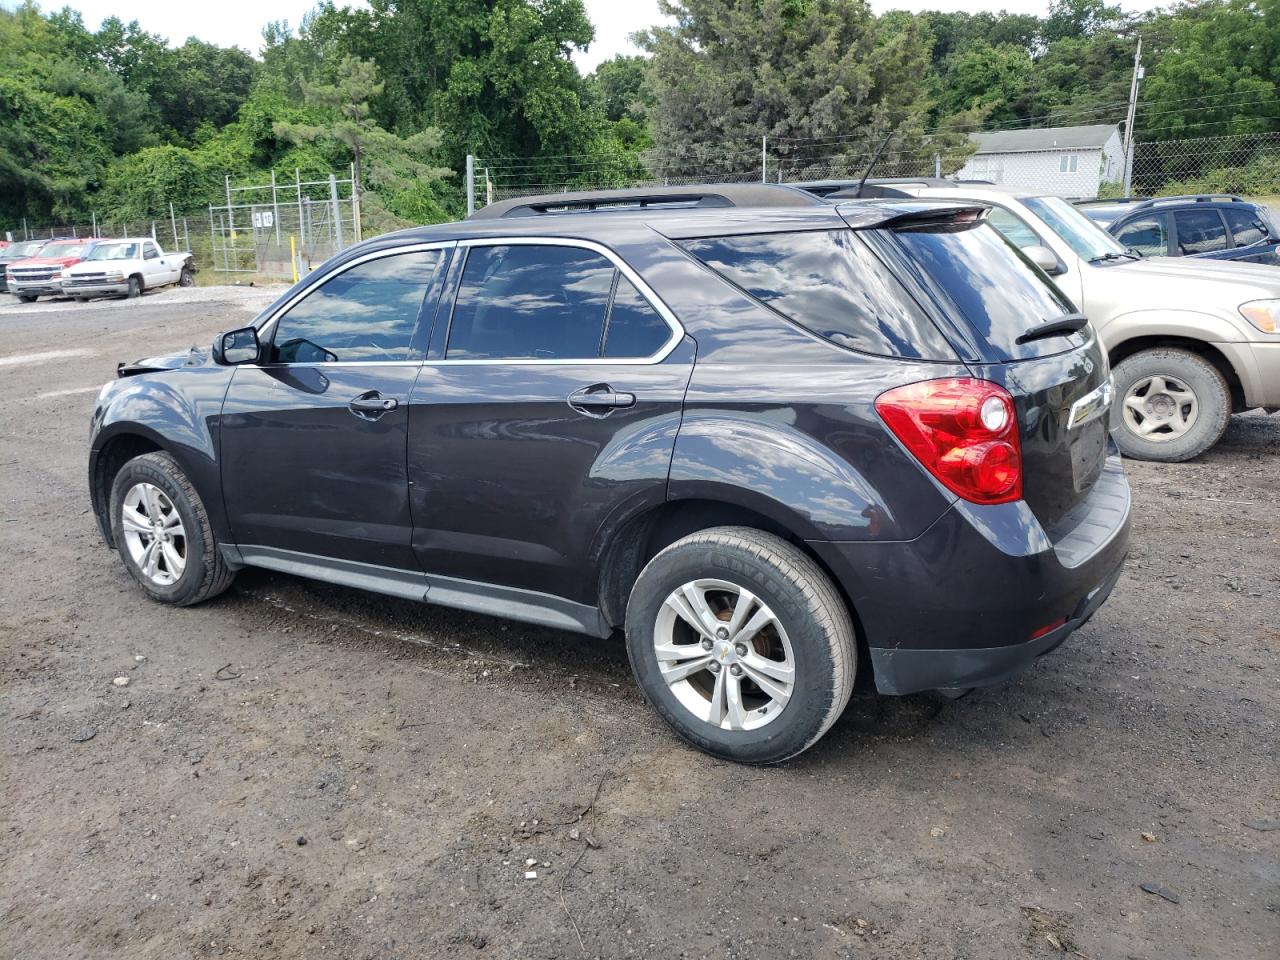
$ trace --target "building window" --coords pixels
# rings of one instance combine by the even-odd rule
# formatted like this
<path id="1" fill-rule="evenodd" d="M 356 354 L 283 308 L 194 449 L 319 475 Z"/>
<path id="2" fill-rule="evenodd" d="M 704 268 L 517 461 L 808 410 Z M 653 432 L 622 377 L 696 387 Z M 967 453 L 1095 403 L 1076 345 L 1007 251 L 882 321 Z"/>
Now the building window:
<path id="1" fill-rule="evenodd" d="M 1060 156 L 1059 168 L 1061 173 L 1077 173 L 1079 154 L 1064 154 Z"/>

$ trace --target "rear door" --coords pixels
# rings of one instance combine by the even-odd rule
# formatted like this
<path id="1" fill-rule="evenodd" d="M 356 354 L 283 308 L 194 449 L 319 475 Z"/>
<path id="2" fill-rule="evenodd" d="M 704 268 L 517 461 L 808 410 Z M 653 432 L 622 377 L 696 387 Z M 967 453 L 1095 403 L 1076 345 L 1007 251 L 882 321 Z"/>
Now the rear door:
<path id="1" fill-rule="evenodd" d="M 372 253 L 343 266 L 285 306 L 263 329 L 264 355 L 260 364 L 237 366 L 223 406 L 220 434 L 224 499 L 236 543 L 245 551 L 304 554 L 407 570 L 418 569 L 412 548 L 406 453 L 409 393 L 425 353 L 426 331 L 421 317 L 432 315 L 447 248 L 419 245 Z"/>
<path id="2" fill-rule="evenodd" d="M 1172 213 L 1173 231 L 1177 254 L 1185 256 L 1193 256 L 1211 259 L 1231 259 L 1234 254 L 1223 217 L 1216 208 L 1176 210 Z"/>
<path id="3" fill-rule="evenodd" d="M 1235 248 L 1235 259 L 1272 265 L 1280 263 L 1280 239 L 1274 235 L 1269 225 L 1257 211 L 1242 205 L 1223 209 L 1223 215 L 1231 232 Z"/>
<path id="4" fill-rule="evenodd" d="M 1088 493 L 1100 475 L 1108 450 L 1107 420 L 1110 374 L 1101 344 L 1090 326 L 1075 334 L 1019 341 L 1026 333 L 1075 310 L 1069 300 L 988 224 L 907 226 L 892 232 L 892 239 L 909 253 L 901 266 L 915 272 L 927 291 L 939 300 L 944 316 L 964 318 L 958 348 L 974 375 L 1003 385 L 1012 395 L 1019 420 L 1024 472 L 1024 498 L 1043 526 L 1049 529 Z"/>
<path id="5" fill-rule="evenodd" d="M 683 336 L 674 317 L 631 269 L 604 247 L 582 241 L 519 238 L 461 244 L 450 287 L 456 292 L 441 308 L 429 357 L 413 390 L 410 411 L 409 467 L 416 553 L 428 575 L 518 588 L 589 604 L 596 603 L 593 558 L 624 517 L 665 499 L 670 460 L 694 356 L 694 342 Z"/>

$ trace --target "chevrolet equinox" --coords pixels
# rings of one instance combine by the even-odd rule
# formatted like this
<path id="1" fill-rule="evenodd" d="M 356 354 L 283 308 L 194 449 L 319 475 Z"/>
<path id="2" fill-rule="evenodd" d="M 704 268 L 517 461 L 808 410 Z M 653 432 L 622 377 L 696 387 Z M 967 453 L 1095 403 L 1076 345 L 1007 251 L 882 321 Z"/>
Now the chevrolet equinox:
<path id="1" fill-rule="evenodd" d="M 841 714 L 856 684 L 888 694 L 987 686 L 1014 675 L 1060 644 L 1101 606 L 1119 577 L 1128 543 L 1129 489 L 1107 429 L 1112 386 L 1106 357 L 1093 330 L 1045 275 L 987 224 L 984 205 L 930 200 L 821 201 L 786 187 L 757 185 L 530 198 L 491 205 L 467 221 L 385 235 L 343 251 L 283 295 L 249 326 L 218 335 L 211 348 L 123 364 L 95 403 L 89 461 L 91 500 L 103 536 L 147 595 L 166 604 L 193 605 L 227 589 L 238 568 L 253 566 L 603 637 L 621 629 L 642 692 L 678 735 L 712 754 L 745 762 L 778 762 L 812 746 Z"/>

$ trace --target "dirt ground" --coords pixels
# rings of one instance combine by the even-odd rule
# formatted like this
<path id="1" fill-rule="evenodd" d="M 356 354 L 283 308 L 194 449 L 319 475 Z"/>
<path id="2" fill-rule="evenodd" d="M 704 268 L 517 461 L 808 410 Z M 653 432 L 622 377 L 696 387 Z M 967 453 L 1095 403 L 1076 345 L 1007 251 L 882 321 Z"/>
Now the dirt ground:
<path id="1" fill-rule="evenodd" d="M 198 609 L 174 610 L 146 601 L 97 536 L 85 489 L 86 432 L 94 394 L 118 361 L 181 348 L 248 319 L 272 294 L 200 288 L 124 302 L 23 307 L 0 297 L 0 806 L 0 958 L 543 958 L 606 957 L 1093 958 L 1275 960 L 1280 954 L 1280 830 L 1280 783 L 1280 417 L 1236 416 L 1222 444 L 1195 463 L 1129 466 L 1136 510 L 1131 561 L 1115 595 L 1086 628 L 1020 680 L 961 699 L 860 697 L 815 749 L 782 767 L 758 769 L 717 762 L 680 744 L 649 711 L 630 680 L 622 645 L 247 570 L 227 595 Z"/>

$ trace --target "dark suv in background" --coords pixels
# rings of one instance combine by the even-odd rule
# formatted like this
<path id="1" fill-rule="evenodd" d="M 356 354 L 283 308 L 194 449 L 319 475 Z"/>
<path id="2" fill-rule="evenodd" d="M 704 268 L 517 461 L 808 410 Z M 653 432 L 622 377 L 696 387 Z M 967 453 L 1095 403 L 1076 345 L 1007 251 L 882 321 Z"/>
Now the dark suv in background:
<path id="1" fill-rule="evenodd" d="M 1274 265 L 1280 264 L 1280 231 L 1276 228 L 1273 215 L 1267 208 L 1232 195 L 1189 195 L 1167 197 L 1083 201 L 1077 204 L 1082 212 L 1101 225 L 1123 245 L 1145 256 L 1194 257 L 1209 259 L 1233 260 Z"/>
<path id="2" fill-rule="evenodd" d="M 237 568 L 254 566 L 605 637 L 621 629 L 644 694 L 681 737 L 714 754 L 751 763 L 784 760 L 813 744 L 843 711 L 857 680 L 886 694 L 989 685 L 1019 672 L 1085 622 L 1112 591 L 1127 551 L 1129 491 L 1107 431 L 1110 373 L 1095 334 L 1061 294 L 987 224 L 981 205 L 909 200 L 826 203 L 791 188 L 757 185 L 560 196 L 496 203 L 470 220 L 380 236 L 341 253 L 288 292 L 248 327 L 218 336 L 212 348 L 126 364 L 100 394 L 93 417 L 88 479 L 101 533 L 148 595 L 167 604 L 194 604 L 227 589 Z"/>

